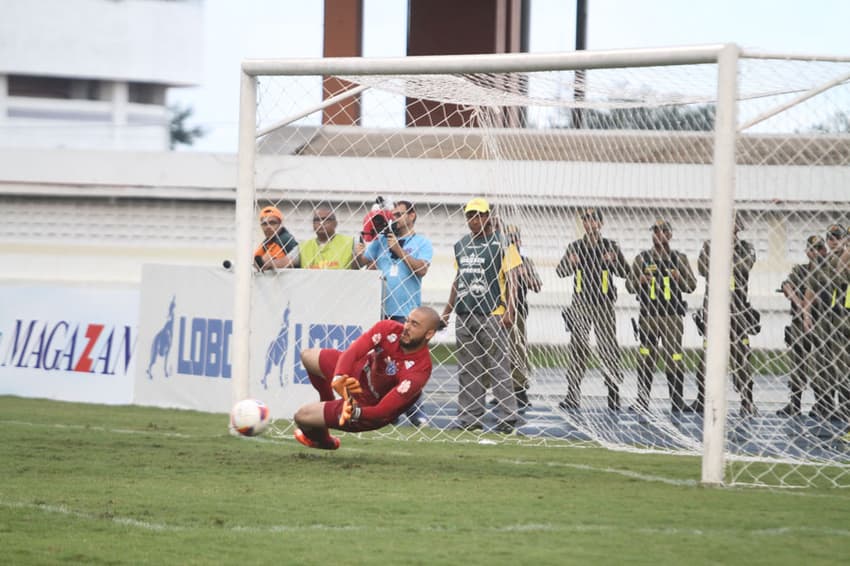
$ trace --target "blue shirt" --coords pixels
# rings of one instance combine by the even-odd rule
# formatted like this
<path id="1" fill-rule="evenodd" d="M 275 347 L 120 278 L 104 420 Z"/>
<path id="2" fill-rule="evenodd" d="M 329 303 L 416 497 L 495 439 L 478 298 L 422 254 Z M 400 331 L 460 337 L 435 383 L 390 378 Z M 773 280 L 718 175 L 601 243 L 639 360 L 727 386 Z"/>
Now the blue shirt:
<path id="1" fill-rule="evenodd" d="M 389 249 L 386 236 L 380 236 L 371 242 L 364 253 L 364 257 L 375 262 L 377 267 L 383 273 L 384 284 L 383 313 L 385 317 L 396 316 L 406 317 L 411 311 L 421 305 L 421 278 L 413 273 L 404 260 L 393 256 Z M 402 249 L 413 258 L 431 263 L 433 255 L 433 249 L 430 240 L 417 234 L 398 239 Z"/>

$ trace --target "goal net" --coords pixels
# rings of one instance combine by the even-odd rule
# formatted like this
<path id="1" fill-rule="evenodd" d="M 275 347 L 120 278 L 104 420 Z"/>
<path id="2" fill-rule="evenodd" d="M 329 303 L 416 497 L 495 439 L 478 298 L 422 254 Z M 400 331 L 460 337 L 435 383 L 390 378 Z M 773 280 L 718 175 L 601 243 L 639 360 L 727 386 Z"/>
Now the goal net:
<path id="1" fill-rule="evenodd" d="M 547 445 L 593 443 L 617 450 L 703 455 L 703 481 L 714 483 L 795 486 L 850 486 L 850 351 L 850 251 L 846 230 L 850 217 L 850 59 L 760 55 L 712 46 L 703 48 L 541 55 L 431 57 L 390 60 L 340 59 L 244 62 L 238 217 L 241 266 L 252 265 L 252 251 L 264 240 L 257 217 L 263 206 L 277 206 L 287 229 L 302 245 L 316 237 L 317 206 L 334 215 L 336 232 L 357 241 L 371 236 L 363 218 L 403 200 L 415 205 L 415 233 L 430 240 L 434 252 L 421 283 L 421 302 L 443 312 L 456 272 L 455 243 L 469 232 L 464 206 L 473 198 L 486 198 L 495 233 L 505 247 L 515 245 L 525 262 L 509 276 L 515 288 L 522 287 L 528 314 L 511 330 L 509 398 L 497 356 L 479 358 L 468 344 L 458 351 L 458 315 L 432 340 L 433 374 L 421 400 L 422 423 L 407 415 L 377 435 L 419 440 L 513 442 Z M 238 274 L 234 341 L 234 395 L 284 399 L 295 388 L 297 368 L 281 370 L 280 386 L 270 387 L 254 370 L 269 353 L 249 346 L 252 279 L 287 278 L 289 269 L 260 272 L 243 267 Z M 350 307 L 349 289 L 340 286 L 310 296 L 326 313 Z M 345 340 L 310 335 L 292 347 L 344 346 Z M 499 423 L 516 418 L 516 435 L 497 434 Z M 291 435 L 288 419 L 278 420 L 275 430 Z M 459 391 L 471 378 L 474 389 Z"/>

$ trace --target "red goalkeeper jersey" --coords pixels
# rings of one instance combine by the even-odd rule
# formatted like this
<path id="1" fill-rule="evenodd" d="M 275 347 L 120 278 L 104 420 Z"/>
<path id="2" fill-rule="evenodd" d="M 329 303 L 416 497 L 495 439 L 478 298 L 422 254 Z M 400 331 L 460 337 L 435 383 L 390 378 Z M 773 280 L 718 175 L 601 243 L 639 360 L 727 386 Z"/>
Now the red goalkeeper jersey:
<path id="1" fill-rule="evenodd" d="M 377 323 L 353 342 L 337 361 L 335 375 L 348 375 L 358 378 L 363 391 L 353 397 L 361 408 L 360 419 L 374 421 L 392 421 L 416 400 L 431 376 L 432 364 L 428 346 L 408 355 L 401 350 L 399 342 L 404 324 L 390 320 L 385 320 Z"/>

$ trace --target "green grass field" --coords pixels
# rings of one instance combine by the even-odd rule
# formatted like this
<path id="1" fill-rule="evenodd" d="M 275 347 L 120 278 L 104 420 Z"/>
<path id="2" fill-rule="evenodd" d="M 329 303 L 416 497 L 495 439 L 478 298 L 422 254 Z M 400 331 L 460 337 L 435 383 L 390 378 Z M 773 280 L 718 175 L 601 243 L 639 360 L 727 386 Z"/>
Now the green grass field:
<path id="1" fill-rule="evenodd" d="M 4 564 L 588 564 L 839 564 L 850 556 L 850 494 L 840 489 L 781 490 L 704 488 L 697 485 L 700 464 L 697 458 L 627 454 L 586 447 L 533 447 L 511 444 L 485 445 L 469 442 L 401 442 L 346 435 L 338 452 L 312 451 L 287 438 L 234 439 L 226 431 L 226 416 L 138 407 L 113 407 L 0 397 L 0 561 Z"/>

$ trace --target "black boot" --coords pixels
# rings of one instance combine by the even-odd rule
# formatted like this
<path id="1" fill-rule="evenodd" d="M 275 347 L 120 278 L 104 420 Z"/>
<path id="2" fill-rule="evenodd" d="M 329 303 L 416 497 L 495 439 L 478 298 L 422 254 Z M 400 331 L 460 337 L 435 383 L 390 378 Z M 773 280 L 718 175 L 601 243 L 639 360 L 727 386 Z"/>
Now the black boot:
<path id="1" fill-rule="evenodd" d="M 747 416 L 755 416 L 757 412 L 753 399 L 753 384 L 751 380 L 742 384 L 741 393 L 741 404 L 739 412 L 740 416 L 744 417 Z"/>
<path id="2" fill-rule="evenodd" d="M 638 370 L 637 389 L 637 398 L 635 403 L 630 409 L 640 412 L 647 412 L 649 409 L 649 402 L 651 395 L 652 374 L 650 369 L 642 365 Z"/>
<path id="3" fill-rule="evenodd" d="M 620 403 L 618 387 L 615 385 L 609 385 L 607 402 L 608 406 L 608 409 L 615 412 L 620 410 Z"/>
<path id="4" fill-rule="evenodd" d="M 531 407 L 527 394 L 527 391 L 524 389 L 520 389 L 515 391 L 515 395 L 517 402 L 517 409 L 520 414 L 524 414 L 527 409 Z"/>
<path id="5" fill-rule="evenodd" d="M 682 370 L 673 370 L 668 376 L 668 387 L 671 400 L 671 411 L 675 413 L 681 413 L 685 408 L 683 397 L 683 388 L 684 378 Z"/>
<path id="6" fill-rule="evenodd" d="M 796 388 L 792 390 L 789 402 L 786 406 L 777 411 L 776 416 L 794 417 L 801 415 L 801 401 L 802 391 Z"/>
<path id="7" fill-rule="evenodd" d="M 559 403 L 559 407 L 564 410 L 574 410 L 579 409 L 580 387 L 580 383 L 577 381 L 572 379 L 569 374 L 567 375 L 568 389 L 565 398 Z"/>

